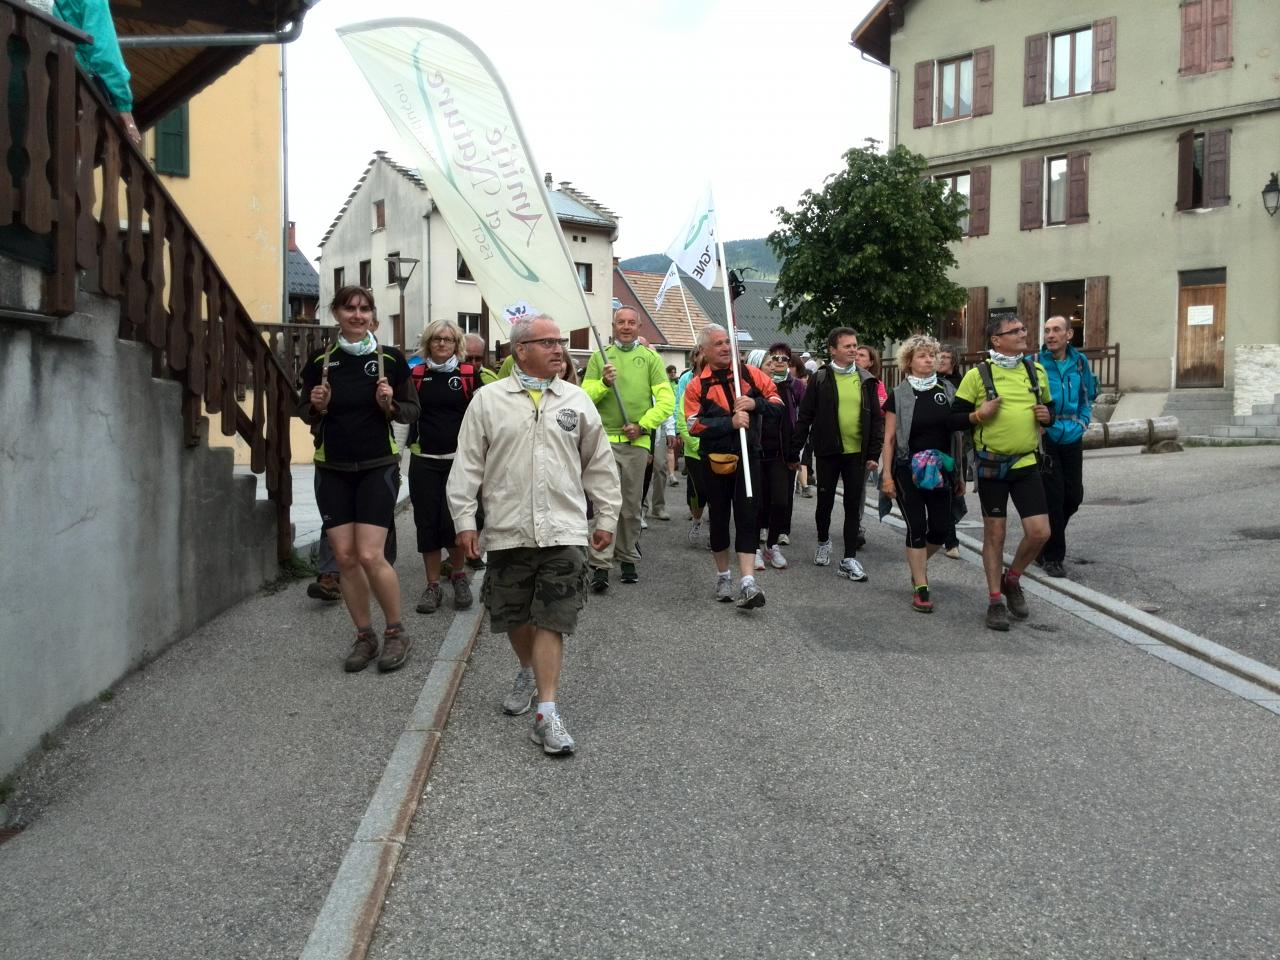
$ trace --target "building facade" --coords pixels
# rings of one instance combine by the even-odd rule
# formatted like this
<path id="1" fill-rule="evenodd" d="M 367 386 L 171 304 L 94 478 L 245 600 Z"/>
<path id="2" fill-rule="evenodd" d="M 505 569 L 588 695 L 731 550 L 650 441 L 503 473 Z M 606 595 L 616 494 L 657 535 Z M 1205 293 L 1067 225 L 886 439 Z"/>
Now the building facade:
<path id="1" fill-rule="evenodd" d="M 994 310 L 1022 317 L 1037 344 L 1043 320 L 1057 313 L 1072 318 L 1077 344 L 1121 346 L 1121 389 L 1165 389 L 1232 386 L 1237 364 L 1280 361 L 1280 219 L 1267 216 L 1259 194 L 1280 162 L 1280 23 L 1273 0 L 1083 0 L 1066 6 L 1042 0 L 881 0 L 853 33 L 852 45 L 893 70 L 892 139 L 927 158 L 930 172 L 967 196 L 970 209 L 953 279 L 969 290 L 968 305 L 942 331 L 971 349 L 986 347 L 981 326 Z"/>

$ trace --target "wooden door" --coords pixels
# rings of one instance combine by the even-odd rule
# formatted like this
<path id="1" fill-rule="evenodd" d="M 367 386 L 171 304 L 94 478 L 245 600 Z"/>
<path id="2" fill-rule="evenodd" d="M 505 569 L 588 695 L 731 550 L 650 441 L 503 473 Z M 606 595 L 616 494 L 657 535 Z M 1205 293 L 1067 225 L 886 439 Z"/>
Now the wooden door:
<path id="1" fill-rule="evenodd" d="M 1211 284 L 1195 286 L 1182 286 L 1179 291 L 1176 387 L 1223 387 L 1224 379 L 1226 284 Z"/>

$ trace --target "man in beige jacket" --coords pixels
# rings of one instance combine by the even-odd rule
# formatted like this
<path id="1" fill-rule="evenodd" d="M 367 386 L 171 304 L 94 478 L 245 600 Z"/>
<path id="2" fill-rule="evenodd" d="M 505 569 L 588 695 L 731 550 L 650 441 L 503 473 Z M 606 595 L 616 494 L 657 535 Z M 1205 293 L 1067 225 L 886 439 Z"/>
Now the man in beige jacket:
<path id="1" fill-rule="evenodd" d="M 595 406 L 581 388 L 561 380 L 565 339 L 552 318 L 537 316 L 512 328 L 511 340 L 515 363 L 511 376 L 482 387 L 471 400 L 459 431 L 457 455 L 445 490 L 459 545 L 473 559 L 482 553 L 476 520 L 477 507 L 483 503 L 488 569 L 480 595 L 489 612 L 492 632 L 506 632 L 521 665 L 511 692 L 503 702 L 503 711 L 514 716 L 529 711 L 536 690 L 538 706 L 531 738 L 549 754 L 571 754 L 575 746 L 555 705 L 565 635 L 573 633 L 586 598 L 587 545 L 602 551 L 612 543 L 621 505 L 620 480 L 610 445 Z M 588 534 L 586 498 L 594 502 L 594 533 Z"/>

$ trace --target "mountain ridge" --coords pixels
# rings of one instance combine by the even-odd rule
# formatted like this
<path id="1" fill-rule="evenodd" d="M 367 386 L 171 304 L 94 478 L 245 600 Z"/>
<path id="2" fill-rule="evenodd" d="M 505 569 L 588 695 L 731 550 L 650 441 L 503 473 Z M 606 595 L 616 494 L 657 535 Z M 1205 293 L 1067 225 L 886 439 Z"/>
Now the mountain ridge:
<path id="1" fill-rule="evenodd" d="M 725 252 L 730 268 L 743 271 L 743 279 L 773 281 L 777 279 L 780 265 L 764 238 L 725 241 Z M 655 253 L 628 258 L 619 262 L 621 269 L 665 274 L 671 261 L 664 253 Z"/>

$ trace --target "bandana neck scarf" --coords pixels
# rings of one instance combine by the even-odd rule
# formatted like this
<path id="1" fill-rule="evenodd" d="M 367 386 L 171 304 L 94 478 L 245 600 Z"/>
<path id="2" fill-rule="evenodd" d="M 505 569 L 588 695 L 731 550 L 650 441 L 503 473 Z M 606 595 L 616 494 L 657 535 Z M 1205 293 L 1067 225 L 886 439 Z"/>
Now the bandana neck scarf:
<path id="1" fill-rule="evenodd" d="M 624 352 L 629 352 L 638 346 L 638 340 L 634 340 L 628 343 L 615 342 L 615 346 Z"/>
<path id="2" fill-rule="evenodd" d="M 789 374 L 785 372 L 780 374 L 775 374 L 777 373 L 771 375 L 772 380 L 776 383 L 780 383 L 785 382 L 788 378 Z"/>
<path id="3" fill-rule="evenodd" d="M 1016 368 L 1023 358 L 1023 354 L 1019 354 L 1011 356 L 1003 355 L 993 349 L 989 351 L 989 357 L 992 363 L 1007 369 L 1012 369 Z"/>
<path id="4" fill-rule="evenodd" d="M 918 391 L 923 391 L 931 389 L 936 386 L 938 379 L 936 373 L 926 377 L 918 377 L 910 375 L 907 378 L 912 388 Z"/>
<path id="5" fill-rule="evenodd" d="M 533 377 L 525 373 L 517 363 L 512 368 L 513 375 L 516 377 L 522 388 L 526 390 L 536 390 L 541 391 L 547 389 L 555 378 L 554 377 L 543 379 Z"/>
<path id="6" fill-rule="evenodd" d="M 442 363 L 437 363 L 428 357 L 424 357 L 427 367 L 434 372 L 451 372 L 457 369 L 459 362 L 457 356 L 453 355 L 446 361 Z"/>
<path id="7" fill-rule="evenodd" d="M 851 362 L 847 367 L 841 367 L 832 361 L 828 363 L 832 370 L 839 374 L 846 375 L 853 373 L 856 368 L 856 362 Z"/>
<path id="8" fill-rule="evenodd" d="M 366 332 L 365 337 L 355 343 L 349 343 L 340 333 L 336 343 L 345 353 L 355 356 L 363 356 L 373 353 L 377 348 L 377 342 L 372 332 Z"/>

